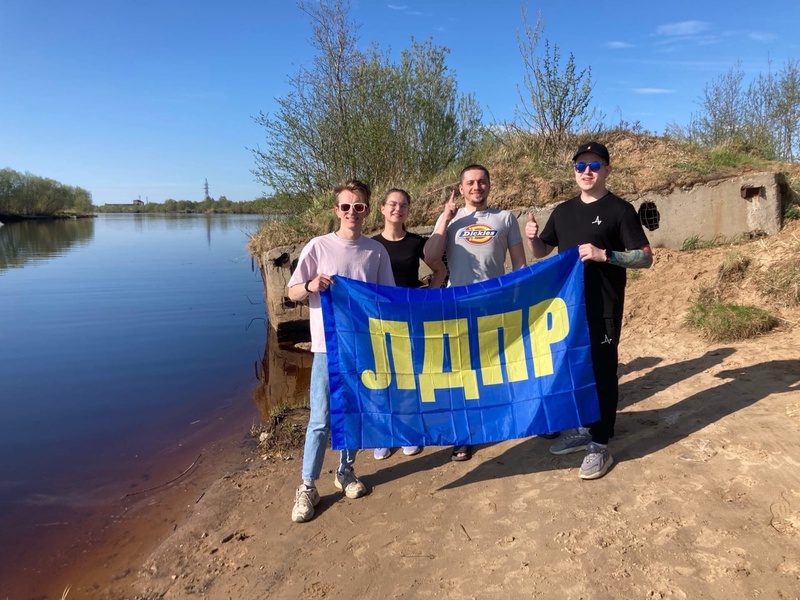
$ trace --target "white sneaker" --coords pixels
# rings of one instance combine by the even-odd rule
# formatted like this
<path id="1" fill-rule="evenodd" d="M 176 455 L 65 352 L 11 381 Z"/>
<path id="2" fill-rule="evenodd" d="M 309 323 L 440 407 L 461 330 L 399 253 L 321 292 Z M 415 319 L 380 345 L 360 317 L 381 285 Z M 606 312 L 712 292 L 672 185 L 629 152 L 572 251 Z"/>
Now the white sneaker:
<path id="1" fill-rule="evenodd" d="M 357 477 L 352 467 L 350 467 L 342 471 L 337 470 L 335 477 L 335 484 L 336 488 L 343 491 L 348 498 L 354 499 L 362 497 L 366 494 L 366 487 Z"/>
<path id="2" fill-rule="evenodd" d="M 292 521 L 296 523 L 306 522 L 312 519 L 315 512 L 314 507 L 320 503 L 320 495 L 315 487 L 309 488 L 303 483 L 297 488 L 295 501 L 292 512 Z"/>
<path id="3" fill-rule="evenodd" d="M 375 448 L 373 454 L 375 460 L 383 460 L 389 457 L 391 452 L 389 448 Z"/>
<path id="4" fill-rule="evenodd" d="M 418 454 L 422 452 L 423 448 L 420 446 L 403 446 L 403 454 L 406 456 L 413 456 Z"/>

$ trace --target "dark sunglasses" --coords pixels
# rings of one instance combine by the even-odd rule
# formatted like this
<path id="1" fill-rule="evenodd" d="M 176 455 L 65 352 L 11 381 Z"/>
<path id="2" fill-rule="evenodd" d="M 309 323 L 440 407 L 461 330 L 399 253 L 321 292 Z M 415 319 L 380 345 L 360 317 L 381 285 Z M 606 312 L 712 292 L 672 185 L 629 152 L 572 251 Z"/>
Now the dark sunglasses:
<path id="1" fill-rule="evenodd" d="M 351 207 L 357 213 L 361 213 L 365 212 L 368 207 L 365 203 L 342 203 L 337 206 L 342 212 L 346 212 L 350 211 Z"/>
<path id="2" fill-rule="evenodd" d="M 578 162 L 574 163 L 574 167 L 575 171 L 579 173 L 583 173 L 588 165 L 591 172 L 596 173 L 604 166 L 602 162 L 598 161 L 593 161 L 588 163 L 584 162 Z"/>

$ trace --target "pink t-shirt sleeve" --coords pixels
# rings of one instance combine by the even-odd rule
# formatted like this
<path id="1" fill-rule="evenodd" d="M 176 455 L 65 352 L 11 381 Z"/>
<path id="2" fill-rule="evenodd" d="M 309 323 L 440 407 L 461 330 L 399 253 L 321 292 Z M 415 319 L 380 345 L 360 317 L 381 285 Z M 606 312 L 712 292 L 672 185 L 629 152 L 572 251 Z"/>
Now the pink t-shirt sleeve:
<path id="1" fill-rule="evenodd" d="M 300 283 L 304 283 L 309 280 L 317 276 L 317 267 L 316 252 L 314 252 L 316 246 L 313 240 L 304 247 L 299 256 L 297 266 L 295 270 L 292 274 L 286 287 L 291 287 Z"/>

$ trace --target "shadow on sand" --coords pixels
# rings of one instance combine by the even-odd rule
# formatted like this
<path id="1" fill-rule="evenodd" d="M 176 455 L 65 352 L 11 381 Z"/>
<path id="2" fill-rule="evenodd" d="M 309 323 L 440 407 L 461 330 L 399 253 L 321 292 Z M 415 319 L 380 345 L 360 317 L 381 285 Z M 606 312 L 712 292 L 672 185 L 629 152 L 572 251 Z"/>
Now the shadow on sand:
<path id="1" fill-rule="evenodd" d="M 715 377 L 725 381 L 715 386 L 700 391 L 668 407 L 657 410 L 628 411 L 618 415 L 616 436 L 613 442 L 613 453 L 616 463 L 637 459 L 660 451 L 704 428 L 771 395 L 797 390 L 800 385 L 800 360 L 780 360 L 765 362 L 717 373 Z M 582 453 L 557 457 L 548 453 L 549 441 L 532 438 L 509 449 L 492 460 L 477 464 L 473 470 L 440 489 L 450 489 L 478 482 L 535 472 L 576 467 L 582 459 Z M 629 406 L 694 374 L 717 364 L 733 353 L 733 349 L 726 348 L 709 352 L 698 358 L 655 369 L 625 385 L 625 405 Z"/>

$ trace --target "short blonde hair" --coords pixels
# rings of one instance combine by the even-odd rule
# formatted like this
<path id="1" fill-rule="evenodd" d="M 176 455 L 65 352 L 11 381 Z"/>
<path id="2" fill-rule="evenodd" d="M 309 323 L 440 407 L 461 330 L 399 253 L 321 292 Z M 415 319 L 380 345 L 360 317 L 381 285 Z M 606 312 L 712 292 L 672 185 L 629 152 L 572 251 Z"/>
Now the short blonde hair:
<path id="1" fill-rule="evenodd" d="M 364 204 L 369 205 L 371 196 L 371 190 L 368 184 L 356 179 L 352 179 L 338 185 L 334 189 L 336 203 L 338 204 L 338 196 L 341 192 L 346 190 L 351 192 L 357 196 Z"/>

